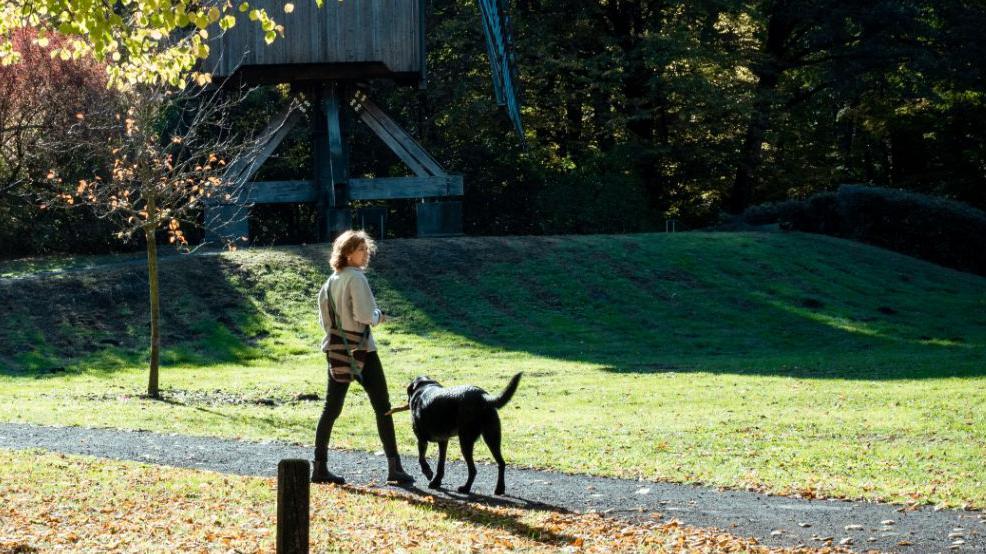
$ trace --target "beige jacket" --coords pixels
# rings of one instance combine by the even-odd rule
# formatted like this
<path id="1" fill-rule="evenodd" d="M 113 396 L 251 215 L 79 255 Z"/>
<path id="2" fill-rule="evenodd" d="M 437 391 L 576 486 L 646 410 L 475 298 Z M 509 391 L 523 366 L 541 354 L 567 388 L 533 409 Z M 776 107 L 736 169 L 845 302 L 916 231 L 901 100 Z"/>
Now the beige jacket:
<path id="1" fill-rule="evenodd" d="M 320 324 L 325 334 L 320 345 L 323 351 L 328 351 L 330 330 L 336 325 L 331 312 L 328 294 L 331 292 L 343 329 L 361 334 L 369 326 L 375 326 L 381 321 L 382 313 L 378 308 L 367 278 L 359 268 L 347 267 L 330 276 L 318 292 L 317 299 Z M 358 348 L 376 352 L 376 345 L 371 331 L 367 343 Z"/>

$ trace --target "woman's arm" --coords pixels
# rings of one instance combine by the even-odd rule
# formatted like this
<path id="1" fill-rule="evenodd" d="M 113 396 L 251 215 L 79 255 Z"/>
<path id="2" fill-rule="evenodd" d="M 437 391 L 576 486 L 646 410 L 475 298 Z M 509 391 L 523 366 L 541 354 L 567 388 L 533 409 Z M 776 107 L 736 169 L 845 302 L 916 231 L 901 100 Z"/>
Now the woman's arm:
<path id="1" fill-rule="evenodd" d="M 382 322 L 384 318 L 382 313 L 378 308 L 373 293 L 365 276 L 360 271 L 350 282 L 350 291 L 353 309 L 353 319 L 360 323 L 368 325 L 375 326 Z"/>

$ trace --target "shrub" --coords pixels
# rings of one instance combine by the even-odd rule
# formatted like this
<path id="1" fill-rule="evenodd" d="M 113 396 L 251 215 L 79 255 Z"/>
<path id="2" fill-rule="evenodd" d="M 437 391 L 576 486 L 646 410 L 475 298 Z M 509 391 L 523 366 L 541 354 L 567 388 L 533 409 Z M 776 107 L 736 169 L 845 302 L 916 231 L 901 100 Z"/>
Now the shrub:
<path id="1" fill-rule="evenodd" d="M 986 249 L 981 245 L 986 238 L 986 213 L 970 206 L 942 198 L 894 189 L 857 185 L 843 185 L 837 193 L 823 192 L 805 199 L 765 204 L 749 208 L 743 215 L 743 221 L 754 226 L 777 222 L 782 229 L 834 235 L 864 242 L 961 270 L 986 275 Z"/>
<path id="2" fill-rule="evenodd" d="M 986 237 L 986 212 L 955 201 L 901 190 L 845 184 L 838 192 L 838 209 L 843 236 L 858 240 L 962 270 L 986 276 L 986 249 L 982 246 Z"/>
<path id="3" fill-rule="evenodd" d="M 837 207 L 837 194 L 833 192 L 821 192 L 796 203 L 793 207 L 781 214 L 779 221 L 781 228 L 808 232 L 828 234 L 839 234 L 840 226 L 840 219 Z"/>
<path id="4" fill-rule="evenodd" d="M 779 224 L 782 229 L 831 234 L 837 234 L 839 227 L 839 217 L 836 207 L 836 193 L 830 192 L 823 192 L 802 200 L 789 200 L 752 206 L 745 211 L 742 216 L 744 222 L 749 225 Z"/>
<path id="5" fill-rule="evenodd" d="M 742 216 L 744 222 L 750 225 L 761 225 L 774 224 L 790 218 L 790 214 L 802 210 L 803 200 L 787 200 L 785 201 L 767 203 L 749 207 L 744 212 Z"/>

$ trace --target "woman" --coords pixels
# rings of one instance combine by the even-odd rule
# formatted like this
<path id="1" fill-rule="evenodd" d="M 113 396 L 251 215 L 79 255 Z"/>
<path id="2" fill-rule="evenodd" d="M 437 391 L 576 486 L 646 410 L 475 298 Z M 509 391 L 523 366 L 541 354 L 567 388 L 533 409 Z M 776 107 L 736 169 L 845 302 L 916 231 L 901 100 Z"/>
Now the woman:
<path id="1" fill-rule="evenodd" d="M 314 464 L 312 482 L 344 484 L 344 479 L 330 472 L 327 467 L 327 449 L 333 425 L 341 412 L 350 381 L 356 380 L 364 387 L 375 413 L 378 432 L 388 461 L 387 481 L 405 484 L 412 483 L 414 479 L 403 471 L 398 453 L 392 416 L 386 414 L 391 408 L 384 374 L 370 327 L 382 323 L 386 318 L 378 308 L 366 277 L 363 272 L 376 248 L 374 242 L 364 231 L 349 231 L 343 233 L 333 243 L 331 262 L 334 272 L 318 292 L 319 321 L 326 334 L 321 343 L 329 364 L 328 388 L 325 405 L 316 429 Z"/>

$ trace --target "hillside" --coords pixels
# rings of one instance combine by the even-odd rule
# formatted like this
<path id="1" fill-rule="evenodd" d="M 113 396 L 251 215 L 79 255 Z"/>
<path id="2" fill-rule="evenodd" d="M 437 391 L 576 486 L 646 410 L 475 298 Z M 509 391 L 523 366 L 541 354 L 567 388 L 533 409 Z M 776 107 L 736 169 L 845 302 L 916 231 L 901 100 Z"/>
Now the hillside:
<path id="1" fill-rule="evenodd" d="M 525 372 L 516 395 L 502 414 L 508 464 L 600 475 L 709 484 L 813 497 L 834 496 L 986 508 L 986 363 L 986 280 L 856 243 L 804 234 L 683 233 L 654 235 L 397 240 L 384 242 L 369 274 L 380 303 L 394 318 L 376 331 L 393 404 L 403 402 L 405 383 L 424 373 L 446 384 L 472 383 L 497 392 L 517 370 Z M 152 430 L 160 432 L 311 444 L 327 382 L 312 298 L 328 272 L 324 245 L 169 258 L 164 261 L 162 401 L 147 400 L 145 275 L 138 260 L 42 261 L 34 265 L 76 267 L 59 273 L 33 274 L 22 266 L 0 268 L 0 357 L 0 421 Z M 369 401 L 358 386 L 349 394 L 332 446 L 376 452 L 379 445 Z M 412 453 L 415 445 L 408 419 L 397 415 L 397 436 L 402 451 Z"/>
<path id="2" fill-rule="evenodd" d="M 384 241 L 369 273 L 382 307 L 396 318 L 388 332 L 424 337 L 441 336 L 493 348 L 609 366 L 613 372 L 692 371 L 730 371 L 811 376 L 889 378 L 981 374 L 986 335 L 986 280 L 859 244 L 810 234 L 686 234 L 664 235 L 431 239 Z M 318 339 L 312 298 L 328 270 L 325 245 L 167 258 L 162 265 L 163 343 L 169 363 L 214 363 L 310 353 Z M 48 372 L 137 363 L 147 341 L 146 271 L 131 262 L 51 275 L 0 280 L 0 362 L 7 372 Z"/>

